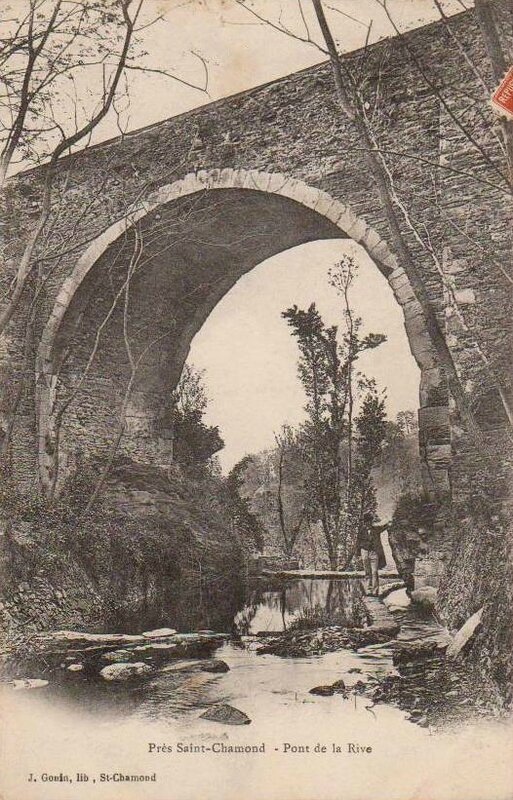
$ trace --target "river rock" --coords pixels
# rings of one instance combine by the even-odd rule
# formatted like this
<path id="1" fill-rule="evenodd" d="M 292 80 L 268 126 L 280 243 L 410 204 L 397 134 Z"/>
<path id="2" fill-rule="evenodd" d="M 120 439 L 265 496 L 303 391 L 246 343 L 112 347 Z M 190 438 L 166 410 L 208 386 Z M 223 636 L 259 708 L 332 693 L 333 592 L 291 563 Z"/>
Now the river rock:
<path id="1" fill-rule="evenodd" d="M 411 605 L 411 598 L 409 597 L 405 588 L 397 589 L 391 592 L 382 599 L 389 611 L 401 610 L 407 608 Z"/>
<path id="2" fill-rule="evenodd" d="M 208 709 L 200 715 L 201 718 L 220 723 L 232 725 L 243 725 L 250 724 L 251 722 L 250 718 L 243 712 L 236 708 L 227 704 L 218 704 Z"/>
<path id="3" fill-rule="evenodd" d="M 126 681 L 134 678 L 141 677 L 151 674 L 153 670 L 150 666 L 142 662 L 128 663 L 123 662 L 111 664 L 101 669 L 100 672 L 101 677 L 108 681 Z"/>
<path id="4" fill-rule="evenodd" d="M 309 690 L 310 694 L 322 696 L 331 696 L 335 694 L 335 690 L 332 685 L 320 685 Z"/>
<path id="5" fill-rule="evenodd" d="M 441 659 L 444 653 L 444 649 L 436 642 L 412 641 L 414 642 L 401 642 L 394 652 L 392 658 L 394 666 L 409 664 L 421 661 L 426 662 L 432 659 Z"/>
<path id="6" fill-rule="evenodd" d="M 377 644 L 381 645 L 390 641 L 400 632 L 400 625 L 395 624 L 391 625 L 370 626 L 367 628 L 361 628 L 349 630 L 348 634 L 350 641 L 350 645 L 355 649 L 362 648 Z"/>
<path id="7" fill-rule="evenodd" d="M 77 643 L 92 643 L 101 645 L 131 643 L 139 643 L 144 641 L 143 635 L 115 634 L 92 633 L 88 632 L 65 630 L 58 630 L 39 635 L 39 638 L 45 641 L 55 641 L 64 643 L 68 642 Z"/>
<path id="8" fill-rule="evenodd" d="M 454 637 L 453 641 L 449 645 L 446 652 L 447 659 L 455 659 L 461 652 L 474 635 L 481 625 L 483 610 L 485 609 L 482 608 L 471 616 L 457 632 Z"/>
<path id="9" fill-rule="evenodd" d="M 101 659 L 111 663 L 120 663 L 128 661 L 131 655 L 131 651 L 126 649 L 121 649 L 104 653 Z"/>
<path id="10" fill-rule="evenodd" d="M 229 666 L 223 661 L 219 659 L 202 659 L 198 660 L 191 660 L 180 662 L 165 666 L 160 671 L 166 673 L 177 672 L 196 672 L 203 671 L 213 673 L 224 673 L 229 671 Z"/>
<path id="11" fill-rule="evenodd" d="M 148 639 L 168 637 L 177 634 L 177 629 L 166 628 L 162 628 L 144 632 L 142 634 L 143 637 Z"/>
<path id="12" fill-rule="evenodd" d="M 223 660 L 217 659 L 209 659 L 200 663 L 202 671 L 214 673 L 225 673 L 230 670 L 229 666 Z"/>
<path id="13" fill-rule="evenodd" d="M 169 654 L 178 648 L 178 644 L 171 642 L 151 642 L 151 643 L 136 646 L 132 651 L 145 655 L 150 655 L 153 653 L 157 653 L 162 655 Z"/>
<path id="14" fill-rule="evenodd" d="M 385 600 L 390 594 L 405 589 L 405 584 L 401 579 L 400 581 L 396 581 L 387 584 L 379 591 L 378 596 L 381 600 Z"/>
<path id="15" fill-rule="evenodd" d="M 74 672 L 79 672 L 83 670 L 84 668 L 82 663 L 72 663 L 67 666 L 67 671 Z"/>
<path id="16" fill-rule="evenodd" d="M 411 593 L 411 601 L 427 609 L 432 609 L 435 607 L 437 598 L 437 592 L 436 588 L 429 586 L 425 586 L 414 590 Z"/>
<path id="17" fill-rule="evenodd" d="M 41 688 L 45 687 L 50 683 L 46 680 L 40 679 L 34 679 L 26 678 L 24 679 L 16 679 L 12 681 L 12 683 L 14 690 L 29 690 Z"/>

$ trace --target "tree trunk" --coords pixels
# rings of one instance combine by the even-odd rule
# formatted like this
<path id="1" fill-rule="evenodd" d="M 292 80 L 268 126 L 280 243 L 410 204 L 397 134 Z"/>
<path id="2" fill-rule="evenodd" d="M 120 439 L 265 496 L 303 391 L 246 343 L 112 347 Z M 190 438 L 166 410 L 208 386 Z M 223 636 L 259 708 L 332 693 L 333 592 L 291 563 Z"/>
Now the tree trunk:
<path id="1" fill-rule="evenodd" d="M 347 86 L 342 71 L 337 48 L 325 16 L 321 0 L 311 0 L 329 53 L 335 82 L 337 96 L 341 110 L 353 123 L 365 150 L 365 159 L 375 184 L 390 231 L 392 245 L 398 256 L 422 310 L 423 315 L 430 338 L 447 378 L 451 392 L 473 438 L 480 449 L 484 446 L 482 435 L 473 415 L 458 375 L 449 349 L 425 289 L 422 277 L 402 233 L 395 211 L 394 204 L 387 183 L 386 176 L 377 156 L 373 142 L 354 94 Z"/>

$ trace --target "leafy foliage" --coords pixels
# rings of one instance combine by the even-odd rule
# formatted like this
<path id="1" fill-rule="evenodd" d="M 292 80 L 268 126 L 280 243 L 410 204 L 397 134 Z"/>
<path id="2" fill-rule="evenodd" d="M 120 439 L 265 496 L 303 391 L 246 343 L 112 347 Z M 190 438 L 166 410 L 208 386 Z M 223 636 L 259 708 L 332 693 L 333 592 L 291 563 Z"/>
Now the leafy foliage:
<path id="1" fill-rule="evenodd" d="M 252 511 L 250 502 L 244 493 L 244 473 L 251 460 L 251 456 L 246 456 L 233 467 L 225 481 L 224 485 L 226 498 L 226 510 L 229 515 L 233 532 L 237 535 L 242 546 L 247 550 L 262 550 L 264 542 L 263 527 L 257 515 Z"/>
<path id="2" fill-rule="evenodd" d="M 355 433 L 363 443 L 366 436 L 369 448 L 376 448 L 378 433 L 382 431 L 380 415 L 384 414 L 382 402 L 369 400 L 360 430 L 354 431 L 354 409 L 356 400 L 365 392 L 373 394 L 375 390 L 374 382 L 358 371 L 355 366 L 361 353 L 379 346 L 387 338 L 381 334 L 362 334 L 362 319 L 355 314 L 350 304 L 350 290 L 357 273 L 357 266 L 353 258 L 346 256 L 330 272 L 330 282 L 341 298 L 343 306 L 344 330 L 340 336 L 337 325 L 327 326 L 313 302 L 306 311 L 293 306 L 282 313 L 298 343 L 299 353 L 298 372 L 307 400 L 305 409 L 307 418 L 300 432 L 304 457 L 309 466 L 308 489 L 309 518 L 321 522 L 331 567 L 337 568 L 341 552 L 346 561 L 348 554 L 346 548 L 354 503 L 354 455 Z M 369 454 L 361 451 L 358 464 L 360 469 L 368 469 Z M 375 430 L 371 429 L 372 412 L 374 417 Z"/>
<path id="3" fill-rule="evenodd" d="M 376 465 L 381 454 L 381 447 L 385 438 L 387 429 L 385 406 L 385 398 L 375 390 L 367 392 L 363 400 L 361 410 L 355 421 L 357 436 L 354 463 L 354 475 L 351 495 L 349 499 L 349 524 L 346 528 L 345 550 L 344 555 L 346 564 L 350 561 L 355 552 L 357 535 L 361 530 L 364 522 L 364 517 L 374 517 L 377 509 L 376 488 L 372 474 L 372 470 Z"/>
<path id="4" fill-rule="evenodd" d="M 186 469 L 200 471 L 209 470 L 214 455 L 225 446 L 217 426 L 207 426 L 202 419 L 208 404 L 208 399 L 204 382 L 204 371 L 196 369 L 193 365 L 185 364 L 178 385 L 172 394 L 170 408 L 164 418 L 163 427 L 171 428 L 173 440 L 173 457 L 176 462 Z"/>

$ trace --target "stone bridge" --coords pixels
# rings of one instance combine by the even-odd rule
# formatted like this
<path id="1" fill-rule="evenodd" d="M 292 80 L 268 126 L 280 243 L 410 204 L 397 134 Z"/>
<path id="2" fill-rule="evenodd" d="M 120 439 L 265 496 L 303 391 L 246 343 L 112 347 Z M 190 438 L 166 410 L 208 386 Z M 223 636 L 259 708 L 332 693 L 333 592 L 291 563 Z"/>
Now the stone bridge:
<path id="1" fill-rule="evenodd" d="M 120 450 L 143 462 L 166 463 L 170 457 L 170 437 L 164 421 L 170 392 L 178 378 L 192 339 L 216 304 L 241 276 L 268 257 L 299 244 L 321 239 L 350 238 L 362 246 L 386 279 L 402 309 L 411 350 L 421 370 L 419 394 L 420 443 L 427 491 L 466 493 L 474 455 L 462 421 L 451 398 L 423 312 L 392 242 L 389 227 L 354 128 L 339 114 L 329 64 L 323 64 L 66 157 L 59 163 L 52 216 L 41 240 L 37 264 L 42 281 L 35 306 L 29 297 L 8 328 L 0 356 L 5 389 L 2 411 L 7 429 L 16 402 L 11 465 L 19 485 L 56 489 L 80 457 L 105 455 L 120 436 Z M 378 151 L 385 153 L 403 231 L 422 275 L 423 284 L 483 435 L 501 440 L 505 423 L 497 387 L 483 381 L 483 354 L 508 392 L 511 337 L 510 286 L 504 274 L 510 255 L 509 226 L 511 222 L 499 137 L 486 108 L 479 82 L 454 45 L 454 34 L 485 71 L 487 62 L 472 11 L 452 18 L 452 35 L 441 22 L 346 56 L 346 65 L 361 76 Z M 45 168 L 20 173 L 11 183 L 6 206 L 4 291 L 12 277 L 26 233 L 38 217 Z"/>

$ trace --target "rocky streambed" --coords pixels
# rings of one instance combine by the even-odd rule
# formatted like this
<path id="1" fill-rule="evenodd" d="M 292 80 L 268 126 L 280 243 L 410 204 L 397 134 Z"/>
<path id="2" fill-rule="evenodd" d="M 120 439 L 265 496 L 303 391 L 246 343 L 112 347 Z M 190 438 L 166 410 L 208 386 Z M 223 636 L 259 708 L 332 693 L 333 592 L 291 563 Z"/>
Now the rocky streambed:
<path id="1" fill-rule="evenodd" d="M 11 657 L 3 671 L 7 690 L 37 690 L 29 694 L 44 696 L 51 702 L 94 708 L 102 714 L 138 715 L 187 720 L 192 727 L 201 719 L 221 725 L 248 725 L 274 708 L 273 695 L 281 695 L 288 704 L 329 702 L 324 698 L 337 698 L 344 703 L 359 697 L 366 711 L 384 705 L 399 709 L 408 721 L 427 728 L 495 711 L 482 694 L 476 693 L 471 676 L 461 661 L 446 659 L 446 650 L 453 639 L 431 616 L 406 605 L 404 593 L 384 587 L 383 594 L 390 609 L 378 598 L 366 597 L 358 583 L 302 581 L 297 585 L 257 593 L 236 616 L 231 633 L 206 629 L 183 633 L 167 626 L 132 634 L 57 630 L 33 635 L 24 652 Z"/>
<path id="2" fill-rule="evenodd" d="M 30 678 L 21 678 L 24 673 L 38 673 L 38 681 L 43 677 L 49 682 L 75 678 L 100 679 L 109 682 L 122 682 L 151 675 L 161 670 L 191 671 L 200 667 L 205 671 L 223 671 L 222 663 L 210 657 L 221 643 L 229 639 L 230 634 L 206 630 L 190 633 L 180 633 L 170 628 L 161 628 L 138 634 L 110 634 L 63 630 L 36 634 L 31 637 L 30 648 L 19 661 L 12 657 L 4 670 L 10 672 L 16 688 L 30 688 Z M 171 660 L 172 667 L 167 666 Z"/>

